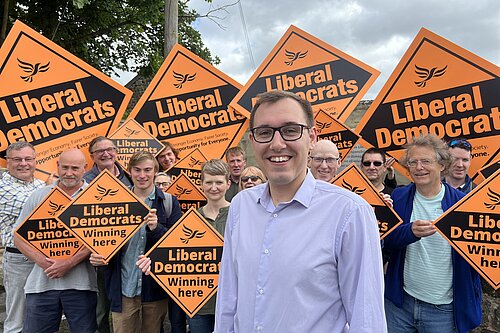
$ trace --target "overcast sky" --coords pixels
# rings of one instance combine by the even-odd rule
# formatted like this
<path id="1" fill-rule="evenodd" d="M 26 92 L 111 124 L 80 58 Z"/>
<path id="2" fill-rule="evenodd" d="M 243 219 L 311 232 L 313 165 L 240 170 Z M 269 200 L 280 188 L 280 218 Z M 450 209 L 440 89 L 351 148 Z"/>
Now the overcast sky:
<path id="1" fill-rule="evenodd" d="M 500 0 L 317 0 L 240 0 L 248 35 L 248 40 L 256 67 L 260 65 L 288 28 L 292 24 L 350 55 L 379 70 L 381 74 L 363 99 L 374 99 L 381 88 L 420 29 L 424 27 L 462 47 L 497 65 L 500 65 Z M 221 58 L 221 64 L 216 67 L 244 85 L 256 69 L 251 63 L 242 22 L 239 4 L 227 8 L 227 13 L 221 12 L 214 14 L 225 18 L 217 21 L 224 29 L 208 19 L 202 17 L 195 22 L 195 28 L 201 32 L 202 38 L 213 54 Z M 188 5 L 202 15 L 212 9 L 235 2 L 237 0 L 215 0 L 210 4 L 203 0 L 191 0 Z M 125 76 L 118 81 L 125 84 L 131 76 Z"/>

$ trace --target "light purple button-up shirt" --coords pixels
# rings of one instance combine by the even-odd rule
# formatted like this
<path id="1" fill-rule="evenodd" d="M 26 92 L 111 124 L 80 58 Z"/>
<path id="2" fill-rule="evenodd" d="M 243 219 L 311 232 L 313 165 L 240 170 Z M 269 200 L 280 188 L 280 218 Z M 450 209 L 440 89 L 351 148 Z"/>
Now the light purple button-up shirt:
<path id="1" fill-rule="evenodd" d="M 386 327 L 383 302 L 383 274 L 379 234 L 373 208 L 360 197 L 351 192 L 333 185 L 317 180 L 309 172 L 292 200 L 275 207 L 269 194 L 268 185 L 262 185 L 241 192 L 232 200 L 225 233 L 225 241 L 219 280 L 215 333 L 238 332 L 299 333 L 339 333 L 345 330 L 348 323 L 351 332 L 383 333 L 387 331 Z"/>

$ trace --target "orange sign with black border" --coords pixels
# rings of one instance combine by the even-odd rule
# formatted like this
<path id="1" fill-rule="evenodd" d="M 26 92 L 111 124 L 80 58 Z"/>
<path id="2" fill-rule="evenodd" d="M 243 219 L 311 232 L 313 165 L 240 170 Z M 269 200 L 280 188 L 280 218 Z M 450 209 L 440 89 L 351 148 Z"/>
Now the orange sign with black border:
<path id="1" fill-rule="evenodd" d="M 64 226 L 56 217 L 62 210 L 70 204 L 71 198 L 58 187 L 56 185 L 49 193 L 38 205 L 22 224 L 16 229 L 15 233 L 32 247 L 46 257 L 53 259 L 68 259 L 78 252 L 84 244 L 70 232 Z"/>
<path id="2" fill-rule="evenodd" d="M 91 140 L 100 134 L 106 136 L 118 127 L 132 94 L 130 91 L 19 21 L 16 21 L 0 50 L 0 125 L 0 164 L 5 165 L 5 151 L 10 143 L 23 140 L 31 143 L 36 147 L 37 160 L 36 165 L 38 178 L 44 178 L 42 173 L 49 174 L 57 170 L 56 163 L 61 152 L 73 147 L 83 150 L 90 165 L 91 160 L 86 148 Z"/>
<path id="3" fill-rule="evenodd" d="M 146 255 L 151 258 L 151 275 L 157 282 L 184 311 L 192 318 L 207 301 L 216 293 L 218 285 L 218 277 L 223 246 L 223 238 L 194 208 L 190 208 L 179 220 L 153 247 Z"/>
<path id="4" fill-rule="evenodd" d="M 185 174 L 191 181 L 194 184 L 199 188 L 201 188 L 201 170 L 202 166 L 207 160 L 207 159 L 200 150 L 201 149 L 196 148 L 183 158 L 181 159 L 167 171 L 171 177 L 173 182 L 181 174 Z"/>
<path id="5" fill-rule="evenodd" d="M 134 119 L 140 124 L 153 136 L 162 141 L 167 140 L 179 151 L 180 157 L 186 156 L 191 150 L 199 148 L 208 159 L 221 158 L 229 147 L 237 146 L 241 138 L 248 127 L 248 119 L 234 110 L 229 104 L 241 87 L 237 82 L 185 48 L 177 44 L 170 52 L 163 64 L 132 111 L 129 117 Z"/>
<path id="6" fill-rule="evenodd" d="M 358 60 L 298 28 L 292 25 L 285 33 L 239 93 L 230 104 L 239 112 L 249 117 L 256 96 L 261 93 L 273 90 L 282 90 L 292 92 L 311 102 L 314 111 L 322 110 L 334 118 L 344 122 L 352 112 L 366 92 L 378 76 L 379 72 Z"/>
<path id="7" fill-rule="evenodd" d="M 402 220 L 392 207 L 387 204 L 381 196 L 381 195 L 369 180 L 357 166 L 353 163 L 352 163 L 335 177 L 331 182 L 333 184 L 346 189 L 359 195 L 369 203 L 373 207 L 378 223 L 380 238 L 382 239 L 385 237 L 398 226 L 402 224 Z"/>
<path id="8" fill-rule="evenodd" d="M 206 204 L 206 197 L 200 188 L 202 186 L 197 186 L 192 179 L 193 176 L 189 177 L 188 175 L 183 172 L 173 178 L 171 185 L 167 188 L 167 192 L 175 196 L 178 200 L 182 211 L 185 212 L 192 207 L 196 209 L 201 207 Z"/>
<path id="9" fill-rule="evenodd" d="M 495 289 L 500 288 L 500 176 L 500 170 L 498 170 L 459 201 L 434 222 L 437 230 L 464 259 Z"/>
<path id="10" fill-rule="evenodd" d="M 165 146 L 148 132 L 138 123 L 133 119 L 129 118 L 112 134 L 108 137 L 118 149 L 116 159 L 118 163 L 122 166 L 124 170 L 127 170 L 129 159 L 136 151 L 148 151 L 156 157 Z"/>
<path id="11" fill-rule="evenodd" d="M 353 149 L 360 138 L 360 136 L 342 123 L 333 118 L 323 111 L 321 109 L 314 117 L 315 126 L 317 130 L 318 140 L 329 140 L 335 143 L 338 149 L 341 161 L 343 161 Z"/>
<path id="12" fill-rule="evenodd" d="M 79 239 L 93 252 L 103 256 L 104 262 L 108 262 L 145 222 L 144 217 L 149 213 L 150 208 L 105 168 L 72 202 L 59 214 L 58 219 Z"/>
<path id="13" fill-rule="evenodd" d="M 369 144 L 382 149 L 400 161 L 404 153 L 403 145 L 422 134 L 433 133 L 448 141 L 455 138 L 464 137 L 473 145 L 472 162 L 469 171 L 472 175 L 487 162 L 500 146 L 500 118 L 498 93 L 500 89 L 500 67 L 487 61 L 428 30 L 422 28 L 413 41 L 386 83 L 357 126 L 356 130 Z"/>
<path id="14" fill-rule="evenodd" d="M 497 159 L 496 161 L 489 164 L 480 169 L 476 174 L 476 177 L 473 178 L 474 183 L 479 184 L 489 177 L 496 171 L 499 169 L 500 163 L 500 159 Z"/>

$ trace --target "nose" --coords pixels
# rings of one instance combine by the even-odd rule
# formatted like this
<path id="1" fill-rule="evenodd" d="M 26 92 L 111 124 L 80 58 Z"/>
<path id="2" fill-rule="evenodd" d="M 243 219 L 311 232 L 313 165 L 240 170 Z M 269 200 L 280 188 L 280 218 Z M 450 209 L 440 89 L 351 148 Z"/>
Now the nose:
<path id="1" fill-rule="evenodd" d="M 279 131 L 275 131 L 274 136 L 271 142 L 270 143 L 270 149 L 278 151 L 286 147 L 286 145 L 285 141 L 282 137 L 280 132 Z"/>

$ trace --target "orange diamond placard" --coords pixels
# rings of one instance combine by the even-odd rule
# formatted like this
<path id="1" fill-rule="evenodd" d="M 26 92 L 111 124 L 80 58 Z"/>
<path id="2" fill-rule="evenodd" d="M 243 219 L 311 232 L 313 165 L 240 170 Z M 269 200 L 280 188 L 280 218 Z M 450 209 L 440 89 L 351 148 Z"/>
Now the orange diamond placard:
<path id="1" fill-rule="evenodd" d="M 151 258 L 151 275 L 189 316 L 193 317 L 198 311 L 216 292 L 218 285 L 218 277 L 223 246 L 223 238 L 194 208 L 190 208 L 179 220 L 158 242 L 146 255 Z"/>
<path id="2" fill-rule="evenodd" d="M 179 151 L 181 159 L 197 147 L 209 159 L 223 157 L 227 148 L 237 146 L 241 138 L 248 127 L 248 119 L 234 110 L 229 104 L 241 87 L 237 82 L 185 48 L 177 44 L 172 49 L 157 73 L 131 113 L 129 117 L 134 119 L 140 124 L 153 136 L 162 141 L 167 140 Z"/>
<path id="3" fill-rule="evenodd" d="M 434 223 L 438 231 L 463 258 L 495 289 L 500 288 L 500 180 L 499 176 L 500 170 L 498 170 L 437 219 Z"/>
<path id="4" fill-rule="evenodd" d="M 92 251 L 103 256 L 105 263 L 109 261 L 113 256 L 133 235 L 145 222 L 144 218 L 149 212 L 150 208 L 107 170 L 104 170 L 76 197 L 72 203 L 61 212 L 58 218 L 64 225 Z"/>
<path id="5" fill-rule="evenodd" d="M 190 153 L 180 160 L 167 171 L 169 175 L 171 175 L 173 182 L 181 173 L 186 175 L 197 187 L 201 188 L 201 170 L 202 166 L 207 160 L 207 159 L 200 150 L 197 148 L 190 152 Z"/>
<path id="6" fill-rule="evenodd" d="M 318 136 L 318 140 L 329 140 L 335 143 L 338 149 L 341 161 L 343 161 L 353 149 L 360 138 L 360 136 L 343 124 L 330 116 L 321 110 L 314 116 L 315 125 L 317 129 Z"/>
<path id="7" fill-rule="evenodd" d="M 359 168 L 353 163 L 352 163 L 335 177 L 331 182 L 333 184 L 346 189 L 359 195 L 369 203 L 374 209 L 378 224 L 380 236 L 381 240 L 388 235 L 393 230 L 402 223 L 402 220 L 396 212 L 383 199 L 377 190 Z"/>
<path id="8" fill-rule="evenodd" d="M 144 150 L 149 152 L 155 156 L 164 148 L 164 145 L 143 128 L 143 127 L 134 120 L 129 118 L 112 134 L 108 137 L 118 149 L 116 159 L 118 163 L 122 166 L 124 170 L 127 170 L 129 159 L 135 152 Z"/>
<path id="9" fill-rule="evenodd" d="M 86 154 L 87 162 L 91 165 L 91 159 L 86 148 L 91 140 L 99 135 L 106 136 L 118 127 L 132 94 L 132 92 L 19 21 L 16 21 L 0 50 L 0 125 L 0 165 L 5 165 L 5 151 L 10 143 L 17 141 L 27 141 L 35 145 L 37 156 L 37 173 L 49 174 L 57 170 L 56 162 L 61 152 L 73 147 L 80 149 Z M 42 179 L 43 174 L 36 174 Z"/>
<path id="10" fill-rule="evenodd" d="M 433 133 L 448 141 L 454 138 L 463 137 L 469 140 L 473 147 L 470 174 L 474 175 L 478 169 L 487 163 L 500 146 L 500 114 L 499 109 L 500 67 L 487 61 L 426 29 L 421 29 L 386 83 L 357 126 L 356 130 L 369 144 L 381 149 L 400 161 L 404 153 L 403 145 L 422 134 Z M 405 170 L 399 169 L 404 175 Z"/>
<path id="11" fill-rule="evenodd" d="M 25 241 L 33 248 L 46 257 L 54 259 L 66 259 L 73 256 L 82 248 L 83 244 L 80 240 L 74 237 L 72 233 L 67 230 L 64 225 L 57 220 L 56 216 L 71 202 L 71 198 L 58 187 L 54 187 L 44 199 L 15 231 L 17 235 Z"/>
<path id="12" fill-rule="evenodd" d="M 183 172 L 182 172 L 174 178 L 171 184 L 167 189 L 167 192 L 175 196 L 178 200 L 182 211 L 185 212 L 192 207 L 196 209 L 201 207 L 206 204 L 206 198 L 203 192 L 201 191 L 200 186 L 198 186 L 193 182 L 192 178 Z M 201 181 L 201 177 L 199 180 Z"/>
<path id="13" fill-rule="evenodd" d="M 246 84 L 230 104 L 239 112 L 249 116 L 256 96 L 261 93 L 273 90 L 282 90 L 292 92 L 309 101 L 315 111 L 322 110 L 332 117 L 344 122 L 355 108 L 361 99 L 380 73 L 376 70 L 356 59 L 298 28 L 292 25 L 265 59 Z"/>

